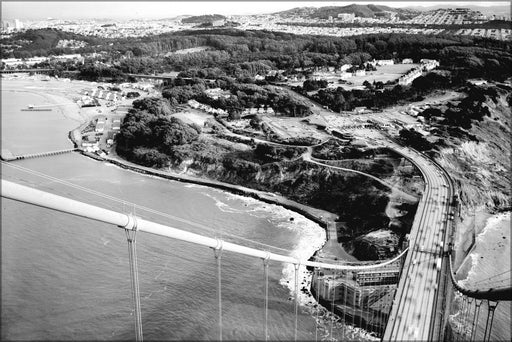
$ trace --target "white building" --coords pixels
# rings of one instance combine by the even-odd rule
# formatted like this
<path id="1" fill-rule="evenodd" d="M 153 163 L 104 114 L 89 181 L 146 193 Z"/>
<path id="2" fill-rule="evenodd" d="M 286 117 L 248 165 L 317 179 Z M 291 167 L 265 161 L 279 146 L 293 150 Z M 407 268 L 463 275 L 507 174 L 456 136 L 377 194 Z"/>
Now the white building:
<path id="1" fill-rule="evenodd" d="M 23 23 L 18 19 L 14 19 L 14 29 L 17 30 L 21 30 L 23 27 Z"/>
<path id="2" fill-rule="evenodd" d="M 31 57 L 33 58 L 24 59 L 14 58 L 2 59 L 1 62 L 5 63 L 6 66 L 14 67 L 19 65 L 23 65 L 32 66 L 32 65 L 47 61 L 48 57 Z"/>
<path id="3" fill-rule="evenodd" d="M 70 54 L 66 55 L 52 56 L 51 59 L 57 61 L 62 62 L 73 61 L 77 61 L 83 64 L 84 62 L 84 57 L 83 57 L 79 54 Z"/>
<path id="4" fill-rule="evenodd" d="M 412 83 L 413 80 L 421 76 L 422 74 L 422 68 L 420 67 L 421 68 L 416 68 L 411 70 L 406 74 L 401 76 L 398 81 L 398 84 L 403 85 L 407 85 L 411 83 Z"/>
<path id="5" fill-rule="evenodd" d="M 351 68 L 353 66 L 350 64 L 345 64 L 340 67 L 340 71 L 344 72 L 345 71 Z"/>
<path id="6" fill-rule="evenodd" d="M 394 60 L 390 59 L 392 60 L 376 60 L 376 65 L 382 66 L 385 65 L 394 65 Z"/>
<path id="7" fill-rule="evenodd" d="M 352 22 L 355 18 L 355 14 L 353 13 L 339 13 L 337 16 L 338 19 L 343 21 L 346 22 Z"/>
<path id="8" fill-rule="evenodd" d="M 433 69 L 439 66 L 439 61 L 435 60 L 425 59 L 421 59 L 420 62 L 422 66 L 423 70 L 428 71 Z"/>

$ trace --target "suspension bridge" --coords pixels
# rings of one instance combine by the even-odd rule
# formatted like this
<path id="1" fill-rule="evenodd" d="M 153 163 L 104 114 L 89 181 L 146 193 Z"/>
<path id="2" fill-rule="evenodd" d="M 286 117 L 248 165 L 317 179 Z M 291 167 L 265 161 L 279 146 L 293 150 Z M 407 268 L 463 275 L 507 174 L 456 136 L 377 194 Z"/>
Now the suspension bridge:
<path id="1" fill-rule="evenodd" d="M 338 316 L 343 325 L 341 339 L 353 339 L 355 329 L 385 341 L 434 341 L 452 338 L 471 340 L 482 337 L 476 333 L 479 329 L 484 331 L 483 340 L 488 341 L 491 335 L 495 309 L 500 301 L 511 301 L 510 287 L 489 289 L 468 290 L 455 279 L 451 259 L 454 228 L 453 213 L 457 206 L 453 199 L 453 186 L 449 177 L 441 167 L 416 151 L 398 146 L 392 146 L 395 150 L 413 162 L 422 172 L 426 182 L 425 192 L 419 204 L 407 247 L 394 259 L 375 264 L 361 263 L 321 262 L 296 259 L 286 255 L 270 252 L 264 248 L 256 249 L 214 238 L 207 237 L 146 220 L 131 214 L 120 213 L 7 181 L 2 179 L 2 197 L 57 211 L 74 215 L 109 224 L 124 230 L 127 240 L 134 312 L 135 339 L 143 341 L 143 333 L 136 246 L 136 236 L 138 232 L 184 241 L 212 249 L 217 268 L 218 329 L 211 338 L 222 340 L 223 335 L 222 307 L 223 303 L 222 261 L 225 256 L 224 252 L 232 252 L 260 259 L 264 273 L 265 293 L 263 307 L 264 325 L 262 336 L 268 341 L 268 267 L 270 262 L 278 262 L 293 265 L 295 270 L 294 294 L 295 336 L 296 341 L 299 306 L 299 267 L 308 267 L 313 273 L 311 290 L 316 300 Z M 458 325 L 454 331 L 447 333 L 448 310 L 452 291 L 461 298 L 460 311 L 466 325 Z M 315 336 L 318 340 L 318 316 L 321 311 L 317 311 Z M 331 337 L 336 318 L 331 318 L 330 323 Z"/>

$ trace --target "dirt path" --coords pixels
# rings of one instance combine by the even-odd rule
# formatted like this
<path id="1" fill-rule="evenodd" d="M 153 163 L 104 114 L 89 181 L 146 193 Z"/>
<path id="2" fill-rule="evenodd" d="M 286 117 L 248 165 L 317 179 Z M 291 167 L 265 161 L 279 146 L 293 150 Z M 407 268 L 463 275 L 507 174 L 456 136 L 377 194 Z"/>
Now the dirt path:
<path id="1" fill-rule="evenodd" d="M 302 157 L 304 161 L 326 167 L 343 171 L 348 172 L 359 174 L 370 178 L 376 181 L 392 190 L 394 196 L 400 196 L 404 199 L 411 202 L 417 202 L 419 199 L 415 196 L 407 193 L 397 188 L 393 185 L 385 181 L 384 181 L 377 177 L 370 174 L 364 172 L 346 168 L 334 166 L 320 162 L 319 160 L 315 159 L 311 156 L 313 148 L 309 147 L 306 153 L 303 154 Z"/>

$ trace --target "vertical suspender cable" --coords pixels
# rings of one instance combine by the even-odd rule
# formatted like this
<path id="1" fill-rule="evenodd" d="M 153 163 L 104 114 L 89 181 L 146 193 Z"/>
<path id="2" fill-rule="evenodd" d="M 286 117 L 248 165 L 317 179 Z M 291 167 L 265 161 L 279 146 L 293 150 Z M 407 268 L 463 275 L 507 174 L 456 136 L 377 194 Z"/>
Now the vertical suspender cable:
<path id="1" fill-rule="evenodd" d="M 134 306 L 135 332 L 136 341 L 143 341 L 140 297 L 138 275 L 137 259 L 135 239 L 136 233 L 136 221 L 134 216 L 131 215 L 129 216 L 133 223 L 133 228 L 129 229 L 125 227 L 125 232 L 127 237 L 128 245 L 128 249 L 130 269 L 130 273 L 132 292 L 132 298 Z"/>
<path id="2" fill-rule="evenodd" d="M 217 262 L 218 294 L 218 315 L 219 335 L 219 341 L 222 341 L 222 304 L 221 281 L 221 261 L 223 242 L 222 240 L 217 240 L 217 245 L 214 250 L 214 255 Z"/>
<path id="3" fill-rule="evenodd" d="M 470 342 L 473 342 L 476 336 L 476 332 L 478 325 L 478 321 L 480 309 L 481 303 L 482 305 L 482 300 L 475 300 L 475 309 L 471 332 Z M 475 326 L 476 324 L 476 328 Z"/>
<path id="4" fill-rule="evenodd" d="M 488 313 L 484 335 L 484 342 L 486 341 L 490 341 L 494 316 L 494 313 L 496 308 L 498 304 L 498 302 L 497 301 L 495 305 L 490 303 L 492 302 L 488 301 Z M 490 320 L 490 324 L 489 326 L 489 322 Z M 487 336 L 487 332 L 489 332 L 488 334 Z"/>
<path id="5" fill-rule="evenodd" d="M 295 275 L 295 322 L 294 337 L 294 341 L 297 341 L 298 320 L 298 293 L 299 289 L 298 278 L 298 271 L 299 265 L 297 262 L 295 265 L 294 263 Z"/>
<path id="6" fill-rule="evenodd" d="M 368 307 L 368 302 L 366 302 L 366 308 L 365 305 L 365 301 L 363 301 L 362 304 L 361 319 L 363 323 L 362 324 L 362 329 L 366 331 L 367 329 L 367 315 L 366 315 Z M 370 294 L 368 290 L 367 292 L 368 296 L 364 296 L 369 299 L 367 300 L 369 301 Z M 364 318 L 363 316 L 364 314 Z"/>
<path id="7" fill-rule="evenodd" d="M 454 332 L 455 332 L 454 340 L 455 342 L 459 342 L 459 338 L 458 340 L 459 335 L 460 323 L 459 325 L 455 319 L 454 321 L 456 325 L 455 326 Z M 458 309 L 460 312 L 460 302 L 457 302 Z M 458 294 L 458 291 L 457 291 L 454 293 Z"/>
<path id="8" fill-rule="evenodd" d="M 270 254 L 267 254 L 267 258 L 263 259 L 264 271 L 265 293 L 264 310 L 264 323 L 265 325 L 264 329 L 265 337 L 265 341 L 268 341 L 269 336 L 268 333 L 268 274 L 269 262 Z"/>
<path id="9" fill-rule="evenodd" d="M 356 328 L 356 295 L 357 291 L 355 285 L 353 288 L 353 300 L 352 319 L 352 323 L 354 330 L 353 328 L 352 338 L 355 338 L 354 333 L 358 330 L 354 329 Z"/>
<path id="10" fill-rule="evenodd" d="M 462 335 L 463 337 L 464 329 L 464 313 L 466 309 L 467 305 L 467 297 L 464 295 L 463 294 L 462 305 L 460 312 L 459 328 L 460 328 L 459 334 L 456 341 L 463 340 Z"/>
<path id="11" fill-rule="evenodd" d="M 381 321 L 381 317 L 382 311 L 381 307 L 382 301 L 382 290 L 383 286 L 381 286 L 377 288 L 376 301 L 374 305 L 374 309 L 377 313 L 375 321 L 376 322 L 375 327 L 375 332 L 377 336 L 377 337 L 381 337 L 380 335 Z M 378 304 L 378 305 L 375 304 L 379 303 Z"/>
<path id="12" fill-rule="evenodd" d="M 330 338 L 334 340 L 333 330 L 334 312 L 334 304 L 336 292 L 336 285 L 335 287 L 337 274 L 336 271 L 333 275 L 332 288 L 332 295 L 331 308 L 330 327 Z"/>
<path id="13" fill-rule="evenodd" d="M 468 298 L 468 305 L 467 305 L 464 317 L 464 327 L 463 325 L 464 331 L 464 340 L 467 340 L 467 336 L 468 332 L 467 331 L 466 326 L 468 322 L 468 316 L 471 310 L 471 307 L 473 303 L 473 298 Z"/>
<path id="14" fill-rule="evenodd" d="M 315 272 L 317 284 L 316 289 L 316 314 L 315 337 L 315 342 L 318 341 L 318 326 L 320 306 L 319 301 L 320 284 L 320 280 L 319 269 L 317 268 L 315 268 Z"/>
<path id="15" fill-rule="evenodd" d="M 343 327 L 342 325 L 343 331 L 343 338 L 345 338 L 347 333 L 347 328 L 346 311 L 348 307 L 347 302 L 347 291 L 348 287 L 346 277 L 347 279 L 347 275 L 346 272 L 342 271 L 342 276 L 343 296 L 343 308 L 342 313 Z M 344 280 L 343 278 L 344 275 Z"/>

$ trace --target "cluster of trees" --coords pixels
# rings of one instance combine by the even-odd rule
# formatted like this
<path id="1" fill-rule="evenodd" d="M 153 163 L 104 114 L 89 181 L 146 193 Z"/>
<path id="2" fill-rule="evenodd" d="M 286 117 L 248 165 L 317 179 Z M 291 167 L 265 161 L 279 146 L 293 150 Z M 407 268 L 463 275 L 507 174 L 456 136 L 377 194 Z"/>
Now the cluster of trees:
<path id="1" fill-rule="evenodd" d="M 308 92 L 317 90 L 321 88 L 326 88 L 328 84 L 328 81 L 324 79 L 318 80 L 309 79 L 305 81 L 304 82 L 302 87 L 304 91 Z"/>
<path id="2" fill-rule="evenodd" d="M 435 108 L 429 108 L 418 114 L 419 116 L 423 116 L 426 120 L 431 121 L 433 117 L 442 118 L 441 124 L 457 128 L 470 129 L 472 126 L 472 121 L 483 121 L 485 116 L 490 116 L 490 112 L 486 103 L 489 98 L 492 102 L 497 102 L 498 96 L 496 89 L 492 88 L 486 88 L 471 86 L 464 88 L 464 92 L 468 95 L 457 104 L 450 103 L 445 111 Z"/>
<path id="3" fill-rule="evenodd" d="M 399 136 L 402 141 L 407 145 L 412 147 L 417 150 L 422 151 L 431 150 L 434 146 L 427 140 L 418 132 L 413 129 L 403 129 L 399 131 Z"/>
<path id="4" fill-rule="evenodd" d="M 169 101 L 172 105 L 183 104 L 188 102 L 189 100 L 196 99 L 196 100 L 203 97 L 207 97 L 204 92 L 206 88 L 203 84 L 197 83 L 199 84 L 177 86 L 165 87 L 162 91 L 162 96 Z"/>
<path id="5" fill-rule="evenodd" d="M 265 144 L 257 144 L 254 150 L 254 156 L 263 164 L 282 161 L 284 158 L 289 159 L 293 159 L 298 157 L 306 151 L 300 148 L 294 147 L 285 147 L 273 145 Z"/>
<path id="6" fill-rule="evenodd" d="M 396 34 L 377 34 L 348 37 L 323 37 L 263 31 L 243 31 L 230 28 L 173 32 L 148 37 L 116 39 L 83 36 L 51 29 L 39 30 L 30 30 L 0 40 L 3 45 L 19 46 L 7 56 L 27 57 L 70 52 L 56 49 L 57 42 L 61 39 L 73 39 L 85 41 L 89 45 L 74 51 L 80 53 L 104 51 L 112 57 L 112 65 L 122 73 L 148 73 L 170 71 L 185 71 L 192 69 L 218 68 L 227 75 L 237 78 L 252 77 L 256 74 L 263 74 L 272 69 L 284 69 L 292 72 L 297 68 L 306 69 L 329 66 L 340 67 L 345 64 L 359 65 L 371 59 L 410 58 L 417 60 L 424 58 L 439 59 L 442 66 L 454 71 L 462 69 L 471 77 L 483 77 L 501 80 L 512 75 L 512 43 L 482 38 L 444 35 L 438 36 Z M 206 50 L 184 54 L 175 54 L 170 52 L 194 47 L 209 47 Z"/>
<path id="7" fill-rule="evenodd" d="M 376 153 L 387 153 L 387 151 L 383 151 L 379 149 L 361 149 L 346 144 L 336 139 L 332 139 L 319 146 L 314 147 L 312 155 L 315 158 L 327 160 L 359 159 L 363 159 L 370 158 L 374 157 Z"/>
<path id="8" fill-rule="evenodd" d="M 141 111 L 146 111 L 154 115 L 159 116 L 166 116 L 172 114 L 172 110 L 169 102 L 163 99 L 155 97 L 149 97 L 133 101 L 132 105 L 134 109 Z"/>
<path id="9" fill-rule="evenodd" d="M 117 68 L 100 63 L 85 63 L 78 67 L 79 74 L 78 75 L 81 79 L 93 81 L 103 78 L 109 78 L 116 82 L 122 82 L 125 78 L 124 74 Z"/>
<path id="10" fill-rule="evenodd" d="M 255 84 L 251 84 L 239 83 L 232 79 L 226 78 L 217 81 L 212 84 L 206 83 L 209 86 L 217 85 L 222 89 L 227 90 L 232 94 L 228 97 L 224 97 L 212 98 L 205 93 L 207 87 L 202 80 L 189 80 L 189 84 L 180 86 L 171 86 L 165 87 L 162 91 L 163 97 L 169 100 L 172 105 L 181 104 L 193 99 L 209 106 L 227 111 L 231 119 L 238 119 L 243 110 L 247 108 L 260 107 L 266 108 L 271 107 L 276 111 L 286 116 L 299 117 L 310 115 L 311 112 L 306 103 L 291 96 L 289 92 L 269 85 L 260 86 Z"/>
<path id="11" fill-rule="evenodd" d="M 440 89 L 445 89 L 455 84 L 455 81 L 450 76 L 446 76 L 435 73 L 430 73 L 414 80 L 411 86 L 406 86 L 396 85 L 392 88 L 386 87 L 381 83 L 373 85 L 369 83 L 365 83 L 367 89 L 361 90 L 345 90 L 341 87 L 334 89 L 320 89 L 317 94 L 312 95 L 312 99 L 326 106 L 335 111 L 348 110 L 352 110 L 356 107 L 363 106 L 370 108 L 383 108 L 404 101 L 411 101 L 419 99 L 433 90 Z M 295 88 L 300 92 L 304 93 L 303 89 Z"/>
<path id="12" fill-rule="evenodd" d="M 95 37 L 88 37 L 73 33 L 50 28 L 36 30 L 32 29 L 17 33 L 7 38 L 0 39 L 0 43 L 4 46 L 17 47 L 11 50 L 2 48 L 0 51 L 0 58 L 29 58 L 37 56 L 45 57 L 51 55 L 55 55 L 75 53 L 71 48 L 57 48 L 59 40 L 74 40 L 83 41 L 90 45 L 96 45 L 101 41 Z"/>
<path id="13" fill-rule="evenodd" d="M 171 160 L 171 156 L 177 146 L 188 144 L 197 140 L 202 129 L 196 125 L 189 125 L 174 117 L 170 117 L 166 115 L 168 111 L 168 104 L 166 100 L 158 99 L 143 99 L 134 101 L 134 108 L 130 110 L 123 121 L 120 132 L 116 137 L 116 150 L 118 154 L 131 161 L 147 166 L 151 166 L 162 167 L 168 165 Z"/>

